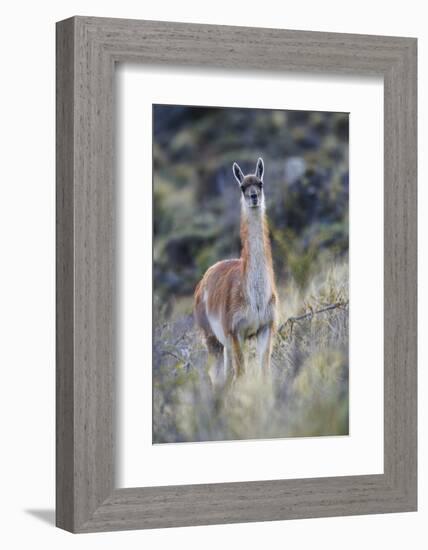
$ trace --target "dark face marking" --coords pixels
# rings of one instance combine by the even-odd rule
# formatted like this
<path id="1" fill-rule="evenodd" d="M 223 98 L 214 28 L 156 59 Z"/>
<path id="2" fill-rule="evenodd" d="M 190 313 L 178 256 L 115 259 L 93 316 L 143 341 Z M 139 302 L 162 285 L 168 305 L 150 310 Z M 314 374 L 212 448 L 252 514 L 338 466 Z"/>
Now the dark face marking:
<path id="1" fill-rule="evenodd" d="M 253 175 L 249 175 L 244 177 L 244 179 L 241 185 L 241 190 L 246 202 L 249 207 L 256 207 L 260 206 L 262 198 L 262 194 L 263 182 L 257 177 Z"/>

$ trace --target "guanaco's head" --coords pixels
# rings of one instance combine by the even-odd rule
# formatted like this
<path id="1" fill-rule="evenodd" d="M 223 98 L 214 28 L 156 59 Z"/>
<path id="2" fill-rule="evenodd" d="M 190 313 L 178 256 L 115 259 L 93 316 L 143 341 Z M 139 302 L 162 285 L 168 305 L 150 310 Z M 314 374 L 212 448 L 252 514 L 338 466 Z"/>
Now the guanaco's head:
<path id="1" fill-rule="evenodd" d="M 264 168 L 264 164 L 262 158 L 259 158 L 257 162 L 255 173 L 253 174 L 244 175 L 239 165 L 235 162 L 233 165 L 233 171 L 235 178 L 239 185 L 242 193 L 242 200 L 244 205 L 249 208 L 259 208 L 264 206 L 263 180 Z"/>

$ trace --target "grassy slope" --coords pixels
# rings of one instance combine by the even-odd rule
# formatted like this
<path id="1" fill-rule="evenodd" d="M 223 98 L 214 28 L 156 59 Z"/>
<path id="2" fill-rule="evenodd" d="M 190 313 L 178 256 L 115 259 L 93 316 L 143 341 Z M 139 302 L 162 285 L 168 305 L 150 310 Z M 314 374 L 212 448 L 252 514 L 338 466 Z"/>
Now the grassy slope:
<path id="1" fill-rule="evenodd" d="M 248 366 L 246 374 L 227 390 L 215 389 L 211 383 L 209 372 L 210 362 L 200 335 L 193 325 L 189 299 L 177 303 L 167 317 L 160 307 L 156 308 L 155 319 L 153 359 L 154 368 L 153 437 L 154 443 L 330 435 L 348 434 L 348 308 L 339 308 L 287 325 L 281 335 L 276 335 L 270 376 L 264 378 L 256 367 L 254 341 L 248 344 Z M 346 262 L 327 265 L 308 281 L 304 289 L 292 283 L 280 288 L 280 324 L 293 316 L 320 309 L 328 304 L 348 301 L 348 271 Z"/>

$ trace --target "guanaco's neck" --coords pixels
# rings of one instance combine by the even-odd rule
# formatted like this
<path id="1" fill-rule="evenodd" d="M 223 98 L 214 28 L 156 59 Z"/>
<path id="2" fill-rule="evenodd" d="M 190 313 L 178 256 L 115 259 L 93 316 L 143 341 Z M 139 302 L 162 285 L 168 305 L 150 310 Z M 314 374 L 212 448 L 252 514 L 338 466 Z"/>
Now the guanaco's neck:
<path id="1" fill-rule="evenodd" d="M 258 307 L 270 300 L 274 287 L 272 257 L 267 224 L 264 211 L 264 205 L 258 208 L 249 208 L 243 203 L 241 214 L 241 233 L 242 251 L 241 256 L 243 263 L 243 273 L 247 292 L 251 301 L 255 303 Z"/>

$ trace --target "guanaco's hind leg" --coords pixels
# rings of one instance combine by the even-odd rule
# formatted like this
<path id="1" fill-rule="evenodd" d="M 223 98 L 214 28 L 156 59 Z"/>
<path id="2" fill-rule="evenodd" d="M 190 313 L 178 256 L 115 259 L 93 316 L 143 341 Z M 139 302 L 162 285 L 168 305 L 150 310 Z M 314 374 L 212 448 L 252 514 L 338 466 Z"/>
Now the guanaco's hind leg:
<path id="1" fill-rule="evenodd" d="M 205 339 L 209 354 L 208 367 L 208 373 L 213 387 L 220 387 L 224 384 L 223 365 L 223 347 L 214 335 L 210 334 L 205 334 Z"/>
<path id="2" fill-rule="evenodd" d="M 266 326 L 257 334 L 257 352 L 259 359 L 261 370 L 266 374 L 270 369 L 271 357 L 272 351 L 273 335 L 272 326 Z"/>
<path id="3" fill-rule="evenodd" d="M 207 316 L 206 309 L 201 290 L 200 285 L 198 285 L 195 294 L 194 315 L 197 326 L 200 328 L 204 336 L 209 355 L 208 362 L 208 372 L 211 382 L 214 387 L 224 385 L 223 364 L 223 346 L 213 332 Z"/>

